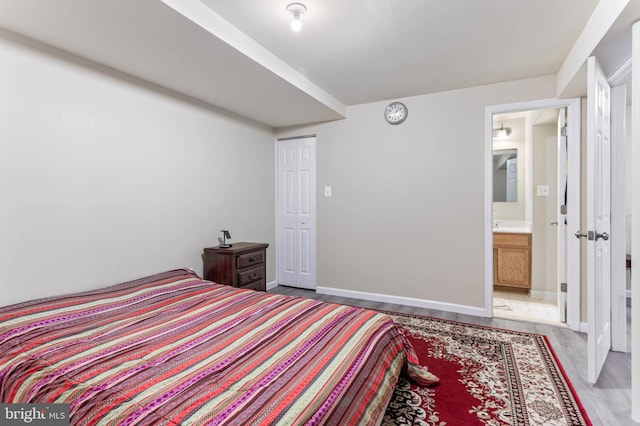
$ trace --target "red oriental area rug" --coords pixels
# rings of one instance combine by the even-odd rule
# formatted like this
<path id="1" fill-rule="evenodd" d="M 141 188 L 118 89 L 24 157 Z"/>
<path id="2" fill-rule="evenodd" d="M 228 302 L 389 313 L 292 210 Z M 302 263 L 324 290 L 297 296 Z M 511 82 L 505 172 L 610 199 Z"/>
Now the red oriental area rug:
<path id="1" fill-rule="evenodd" d="M 414 346 L 422 364 L 427 366 L 431 372 L 440 378 L 440 382 L 430 387 L 421 388 L 401 378 L 385 414 L 382 425 L 419 425 L 456 426 L 487 425 L 592 425 L 545 336 L 425 317 L 389 313 Z"/>

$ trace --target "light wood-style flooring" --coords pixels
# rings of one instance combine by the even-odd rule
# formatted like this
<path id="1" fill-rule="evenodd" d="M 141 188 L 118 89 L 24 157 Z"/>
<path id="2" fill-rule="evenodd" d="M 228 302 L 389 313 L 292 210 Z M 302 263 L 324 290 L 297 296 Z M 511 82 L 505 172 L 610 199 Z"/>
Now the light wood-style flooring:
<path id="1" fill-rule="evenodd" d="M 587 350 L 586 352 L 587 340 L 586 334 L 573 331 L 564 326 L 558 326 L 499 318 L 485 318 L 400 305 L 317 294 L 313 291 L 280 286 L 268 291 L 274 293 L 321 300 L 330 302 L 364 307 L 374 309 L 429 316 L 452 320 L 546 335 L 588 414 L 595 426 L 638 426 L 631 419 L 631 358 L 629 353 L 610 352 L 598 382 L 594 385 L 589 384 L 586 379 Z"/>

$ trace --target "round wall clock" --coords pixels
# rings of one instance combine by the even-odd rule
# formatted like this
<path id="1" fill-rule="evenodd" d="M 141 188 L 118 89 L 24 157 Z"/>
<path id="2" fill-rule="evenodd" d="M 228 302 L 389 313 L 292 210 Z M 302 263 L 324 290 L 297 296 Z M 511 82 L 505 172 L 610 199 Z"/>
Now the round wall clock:
<path id="1" fill-rule="evenodd" d="M 405 121 L 407 117 L 408 113 L 407 107 L 403 103 L 399 102 L 391 102 L 385 109 L 384 113 L 386 121 L 390 124 L 396 125 L 401 123 Z"/>

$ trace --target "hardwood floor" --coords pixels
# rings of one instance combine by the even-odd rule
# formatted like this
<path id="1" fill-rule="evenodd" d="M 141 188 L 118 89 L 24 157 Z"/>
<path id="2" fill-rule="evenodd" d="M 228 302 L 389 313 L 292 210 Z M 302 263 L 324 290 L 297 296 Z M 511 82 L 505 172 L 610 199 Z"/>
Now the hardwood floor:
<path id="1" fill-rule="evenodd" d="M 631 420 L 631 358 L 629 353 L 610 352 L 598 382 L 593 386 L 586 381 L 586 370 L 587 358 L 586 349 L 587 341 L 586 334 L 575 332 L 563 326 L 557 326 L 539 323 L 532 323 L 500 318 L 485 318 L 399 305 L 317 294 L 313 291 L 280 286 L 268 292 L 321 300 L 329 302 L 359 306 L 376 309 L 428 316 L 546 335 L 588 414 L 593 424 L 597 426 L 630 426 L 639 424 Z"/>

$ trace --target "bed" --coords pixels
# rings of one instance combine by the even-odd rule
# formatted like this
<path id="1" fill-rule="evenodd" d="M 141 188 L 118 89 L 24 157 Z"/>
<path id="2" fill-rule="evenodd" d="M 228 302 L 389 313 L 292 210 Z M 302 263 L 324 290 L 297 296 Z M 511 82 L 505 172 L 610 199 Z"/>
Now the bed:
<path id="1" fill-rule="evenodd" d="M 146 425 L 259 424 L 374 424 L 380 421 L 400 373 L 404 371 L 417 381 L 430 381 L 428 372 L 417 365 L 414 351 L 388 316 L 371 310 L 249 290 L 241 290 L 203 280 L 190 270 L 175 270 L 98 290 L 37 300 L 0 308 L 0 403 L 69 403 L 72 424 Z"/>

